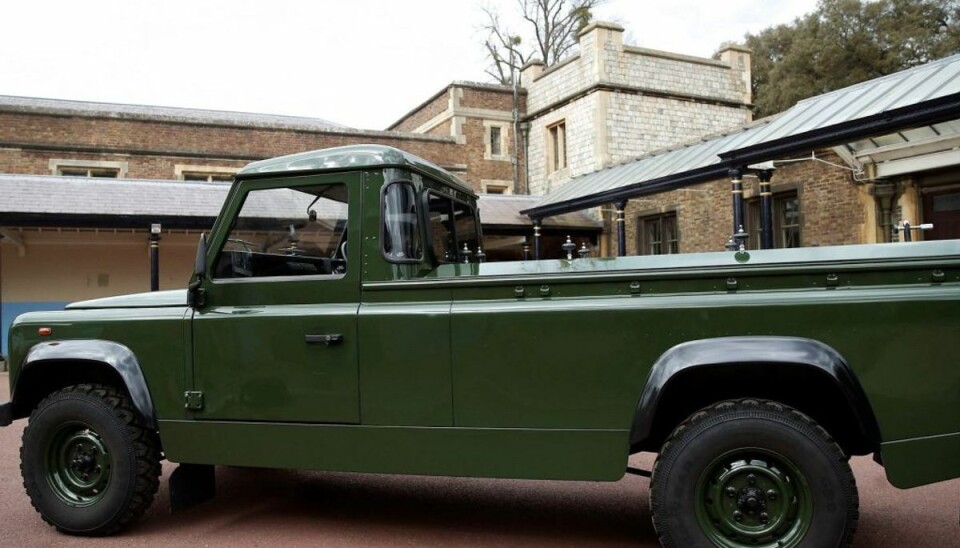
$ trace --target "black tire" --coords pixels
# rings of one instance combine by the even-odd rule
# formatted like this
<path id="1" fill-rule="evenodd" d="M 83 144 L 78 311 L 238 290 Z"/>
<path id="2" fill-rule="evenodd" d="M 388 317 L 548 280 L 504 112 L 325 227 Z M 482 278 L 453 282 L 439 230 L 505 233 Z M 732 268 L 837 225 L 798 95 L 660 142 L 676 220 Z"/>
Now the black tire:
<path id="1" fill-rule="evenodd" d="M 672 548 L 764 546 L 808 548 L 847 547 L 851 545 L 859 517 L 857 488 L 847 457 L 826 431 L 805 414 L 773 401 L 744 399 L 718 403 L 695 413 L 677 427 L 662 447 L 653 469 L 650 492 L 653 523 L 663 547 Z"/>
<path id="2" fill-rule="evenodd" d="M 146 426 L 126 395 L 112 387 L 93 384 L 81 384 L 65 388 L 46 397 L 35 409 L 23 434 L 21 450 L 21 471 L 25 488 L 33 506 L 45 521 L 63 533 L 93 536 L 110 535 L 135 522 L 151 504 L 159 486 L 160 466 L 159 442 L 156 433 Z"/>

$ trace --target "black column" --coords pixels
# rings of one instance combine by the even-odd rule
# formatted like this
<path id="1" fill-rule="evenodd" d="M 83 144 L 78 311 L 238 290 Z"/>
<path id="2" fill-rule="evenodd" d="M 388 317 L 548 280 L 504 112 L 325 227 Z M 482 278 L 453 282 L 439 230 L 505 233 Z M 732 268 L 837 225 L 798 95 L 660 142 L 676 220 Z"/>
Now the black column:
<path id="1" fill-rule="evenodd" d="M 626 256 L 626 244 L 625 221 L 625 211 L 627 200 L 617 201 L 615 205 L 616 209 L 616 220 L 618 244 L 618 257 Z"/>
<path id="2" fill-rule="evenodd" d="M 761 234 L 761 249 L 772 249 L 774 246 L 773 229 L 773 203 L 771 185 L 771 179 L 774 171 L 765 169 L 756 172 L 759 180 L 760 196 L 760 212 Z"/>
<path id="3" fill-rule="evenodd" d="M 541 219 L 533 219 L 534 235 L 534 260 L 541 260 Z"/>
<path id="4" fill-rule="evenodd" d="M 744 222 L 743 207 L 743 196 L 742 169 L 737 168 L 735 169 L 730 169 L 728 173 L 731 179 L 732 206 L 733 208 L 733 228 L 732 233 L 737 234 L 743 226 Z"/>
<path id="5" fill-rule="evenodd" d="M 160 229 L 158 224 L 151 227 L 151 231 L 149 239 L 150 257 L 150 273 L 151 279 L 150 291 L 159 291 L 159 253 Z"/>

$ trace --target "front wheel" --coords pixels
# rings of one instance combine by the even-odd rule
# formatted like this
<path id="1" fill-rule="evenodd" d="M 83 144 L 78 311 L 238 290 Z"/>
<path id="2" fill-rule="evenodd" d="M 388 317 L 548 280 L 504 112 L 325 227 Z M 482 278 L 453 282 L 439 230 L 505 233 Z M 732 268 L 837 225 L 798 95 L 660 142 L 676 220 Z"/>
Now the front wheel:
<path id="1" fill-rule="evenodd" d="M 858 497 L 855 481 L 844 453 L 827 432 L 806 415 L 776 402 L 746 399 L 722 402 L 697 412 L 677 427 L 662 448 L 654 467 L 650 492 L 654 526 L 664 546 L 690 548 L 709 547 L 732 548 L 758 547 L 779 548 L 807 548 L 846 547 L 851 544 L 858 520 Z"/>
<path id="2" fill-rule="evenodd" d="M 159 485 L 160 466 L 157 434 L 144 425 L 126 395 L 111 387 L 89 384 L 82 384 L 65 388 L 46 397 L 32 413 L 23 435 L 21 451 L 21 470 L 26 491 L 34 507 L 44 520 L 62 532 L 83 535 L 105 535 L 115 533 L 139 518 L 151 503 Z"/>

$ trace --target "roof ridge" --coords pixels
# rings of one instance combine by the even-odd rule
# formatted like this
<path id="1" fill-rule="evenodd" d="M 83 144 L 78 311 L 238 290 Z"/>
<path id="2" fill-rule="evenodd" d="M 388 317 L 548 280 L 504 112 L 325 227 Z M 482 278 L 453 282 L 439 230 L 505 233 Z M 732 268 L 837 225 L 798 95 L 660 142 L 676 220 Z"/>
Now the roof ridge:
<path id="1" fill-rule="evenodd" d="M 0 95 L 0 106 L 45 109 L 53 109 L 57 108 L 83 110 L 89 112 L 102 112 L 114 114 L 140 110 L 143 115 L 150 117 L 151 113 L 141 111 L 162 109 L 169 111 L 165 115 L 190 117 L 191 113 L 197 115 L 229 117 L 234 116 L 282 119 L 293 121 L 312 122 L 328 127 L 344 129 L 352 129 L 345 125 L 322 118 L 298 115 L 280 114 L 235 110 L 228 110 L 191 107 L 100 101 L 9 95 Z M 159 113 L 153 113 L 154 116 L 164 116 Z"/>
<path id="2" fill-rule="evenodd" d="M 37 180 L 55 180 L 63 182 L 74 182 L 86 184 L 147 184 L 152 185 L 157 184 L 187 186 L 207 186 L 219 188 L 228 188 L 232 183 L 215 181 L 189 181 L 173 179 L 151 179 L 129 178 L 95 177 L 86 177 L 55 175 L 0 173 L 0 181 L 32 179 Z"/>

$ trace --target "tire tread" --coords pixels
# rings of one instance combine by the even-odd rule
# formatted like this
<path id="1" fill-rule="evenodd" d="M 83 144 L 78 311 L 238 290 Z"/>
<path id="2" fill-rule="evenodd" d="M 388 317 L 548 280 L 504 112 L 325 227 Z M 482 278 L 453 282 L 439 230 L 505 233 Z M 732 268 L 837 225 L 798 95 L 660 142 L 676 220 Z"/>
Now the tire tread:
<path id="1" fill-rule="evenodd" d="M 740 411 L 751 412 L 765 412 L 785 419 L 785 423 L 798 425 L 815 439 L 819 441 L 822 448 L 829 452 L 835 469 L 848 487 L 845 494 L 849 503 L 848 511 L 851 518 L 838 548 L 848 548 L 852 546 L 859 519 L 859 500 L 855 478 L 849 465 L 848 458 L 829 432 L 803 412 L 775 401 L 759 399 L 746 398 L 717 402 L 694 413 L 674 429 L 662 446 L 653 466 L 650 487 L 650 503 L 653 525 L 662 546 L 676 546 L 664 525 L 658 511 L 657 484 L 656 479 L 658 472 L 663 465 L 664 455 L 669 456 L 675 446 L 684 441 L 687 432 L 708 421 L 721 421 L 726 414 Z"/>
<path id="2" fill-rule="evenodd" d="M 36 490 L 36 485 L 29 481 L 24 465 L 28 458 L 37 458 L 26 454 L 26 442 L 20 445 L 20 467 L 24 486 L 33 507 L 45 522 L 64 533 L 91 536 L 107 536 L 119 532 L 138 520 L 152 503 L 159 488 L 159 480 L 161 472 L 159 442 L 157 433 L 148 427 L 134 408 L 129 397 L 114 387 L 103 385 L 86 383 L 70 386 L 50 394 L 39 403 L 31 415 L 31 421 L 48 406 L 65 399 L 94 399 L 106 405 L 123 424 L 137 459 L 137 473 L 130 502 L 121 514 L 100 528 L 89 531 L 78 532 L 62 528 L 46 516 L 38 502 L 40 495 Z M 30 427 L 29 423 L 22 436 L 25 441 Z"/>

